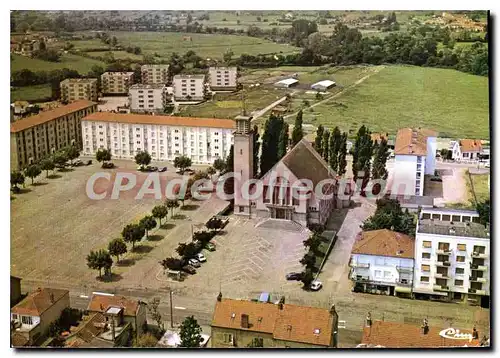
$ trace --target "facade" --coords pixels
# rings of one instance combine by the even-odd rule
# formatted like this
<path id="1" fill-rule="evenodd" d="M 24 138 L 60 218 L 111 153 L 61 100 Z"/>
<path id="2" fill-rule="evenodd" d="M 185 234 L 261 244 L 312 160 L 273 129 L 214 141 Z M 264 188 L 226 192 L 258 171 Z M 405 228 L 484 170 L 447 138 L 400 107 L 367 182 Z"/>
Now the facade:
<path id="1" fill-rule="evenodd" d="M 11 275 L 10 278 L 10 299 L 11 307 L 16 304 L 20 300 L 21 296 L 21 278 L 16 277 Z"/>
<path id="2" fill-rule="evenodd" d="M 362 232 L 354 245 L 351 253 L 349 278 L 353 281 L 355 292 L 366 292 L 393 295 L 402 294 L 411 295 L 411 289 L 413 281 L 414 261 L 414 239 L 407 235 L 385 229 Z"/>
<path id="3" fill-rule="evenodd" d="M 141 66 L 141 74 L 142 84 L 166 84 L 169 78 L 169 74 L 168 70 L 170 65 L 162 64 L 146 64 Z"/>
<path id="4" fill-rule="evenodd" d="M 97 86 L 97 79 L 93 78 L 76 78 L 74 79 L 67 79 L 63 80 L 60 84 L 61 92 L 61 97 L 62 101 L 68 103 L 80 100 L 98 101 Z"/>
<path id="5" fill-rule="evenodd" d="M 133 300 L 124 296 L 109 294 L 98 293 L 94 292 L 91 297 L 87 310 L 91 313 L 100 313 L 109 318 L 106 321 L 113 325 L 114 322 L 114 327 L 124 327 L 128 322 L 139 337 L 143 333 L 147 321 L 146 318 L 146 304 L 141 301 Z"/>
<path id="6" fill-rule="evenodd" d="M 209 81 L 211 90 L 236 90 L 238 84 L 237 75 L 237 67 L 209 67 Z"/>
<path id="7" fill-rule="evenodd" d="M 414 292 L 423 295 L 438 297 L 442 299 L 468 302 L 472 304 L 480 304 L 484 306 L 489 304 L 490 260 L 490 245 L 489 228 L 479 223 L 479 214 L 473 211 L 446 209 L 423 209 L 420 213 L 417 226 L 415 246 L 415 257 Z"/>
<path id="8" fill-rule="evenodd" d="M 101 89 L 102 93 L 107 94 L 118 94 L 127 95 L 129 88 L 133 83 L 134 79 L 134 72 L 106 72 L 101 75 Z"/>
<path id="9" fill-rule="evenodd" d="M 312 90 L 321 91 L 325 91 L 334 86 L 335 86 L 336 83 L 334 81 L 328 80 L 324 80 L 313 84 L 311 87 Z"/>
<path id="10" fill-rule="evenodd" d="M 173 84 L 174 96 L 175 100 L 188 101 L 199 101 L 204 100 L 206 91 L 205 84 L 205 75 L 175 75 L 173 79 Z"/>
<path id="11" fill-rule="evenodd" d="M 97 110 L 97 103 L 83 100 L 78 101 L 50 110 L 45 111 L 33 116 L 11 123 L 11 170 L 19 170 L 29 165 L 30 163 L 39 161 L 51 153 L 69 145 L 74 144 L 81 148 L 82 144 L 81 124 L 80 121 L 86 115 L 93 113 Z"/>
<path id="12" fill-rule="evenodd" d="M 169 99 L 166 90 L 166 86 L 162 84 L 150 85 L 136 84 L 129 87 L 129 104 L 131 113 L 162 113 Z"/>
<path id="13" fill-rule="evenodd" d="M 133 159 L 139 151 L 148 151 L 154 161 L 173 161 L 175 157 L 183 155 L 190 157 L 193 163 L 202 164 L 212 164 L 215 159 L 220 158 L 225 159 L 233 142 L 234 121 L 226 119 L 163 116 L 157 115 L 125 114 L 106 112 L 97 112 L 82 119 L 83 151 L 85 155 L 93 156 L 99 148 L 109 148 L 114 158 Z"/>
<path id="14" fill-rule="evenodd" d="M 17 334 L 24 336 L 27 341 L 27 345 L 33 345 L 40 342 L 47 335 L 51 323 L 59 319 L 63 310 L 70 307 L 69 291 L 49 288 L 39 288 L 13 307 L 11 309 L 11 321 L 14 328 L 13 331 Z"/>
<path id="15" fill-rule="evenodd" d="M 436 140 L 436 133 L 432 131 L 423 129 L 417 129 L 405 128 L 398 131 L 395 144 L 395 160 L 393 184 L 391 192 L 396 195 L 418 196 L 422 196 L 424 192 L 424 175 L 434 175 L 435 167 L 435 156 L 437 147 Z"/>
<path id="16" fill-rule="evenodd" d="M 211 329 L 212 348 L 245 348 L 251 346 L 256 346 L 264 348 L 337 348 L 338 315 L 333 305 L 330 310 L 322 308 L 299 306 L 284 303 L 284 298 L 277 304 L 228 299 L 223 299 L 220 293 L 215 306 Z"/>
<path id="17" fill-rule="evenodd" d="M 452 159 L 457 161 L 461 161 L 463 160 L 468 161 L 479 160 L 480 156 L 483 152 L 483 148 L 482 145 L 481 140 L 467 139 L 463 139 L 458 141 L 451 141 L 449 150 L 453 151 L 452 152 Z"/>

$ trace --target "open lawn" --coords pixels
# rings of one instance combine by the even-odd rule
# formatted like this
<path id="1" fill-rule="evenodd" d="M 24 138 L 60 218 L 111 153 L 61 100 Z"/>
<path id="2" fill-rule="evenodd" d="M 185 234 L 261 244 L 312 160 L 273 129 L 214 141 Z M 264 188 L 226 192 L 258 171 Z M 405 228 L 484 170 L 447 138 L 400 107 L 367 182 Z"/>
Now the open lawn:
<path id="1" fill-rule="evenodd" d="M 50 97 L 52 93 L 50 84 L 39 85 L 22 87 L 17 87 L 11 91 L 11 102 L 19 100 L 34 101 L 44 99 Z"/>
<path id="2" fill-rule="evenodd" d="M 89 72 L 92 66 L 97 65 L 104 66 L 105 64 L 101 61 L 87 58 L 71 54 L 64 54 L 61 58 L 60 62 L 52 62 L 35 59 L 15 54 L 11 54 L 13 60 L 11 60 L 11 72 L 26 69 L 33 71 L 48 71 L 65 68 L 75 70 L 82 74 Z"/>
<path id="3" fill-rule="evenodd" d="M 343 130 L 356 131 L 361 124 L 365 124 L 373 131 L 386 131 L 393 134 L 400 128 L 405 126 L 426 127 L 439 131 L 439 137 L 453 137 L 488 138 L 489 127 L 488 78 L 467 74 L 453 70 L 407 66 L 386 66 L 357 85 L 346 89 L 332 100 L 315 107 L 313 112 L 304 112 L 304 122 L 316 125 L 322 124 L 330 128 L 338 126 Z"/>
<path id="4" fill-rule="evenodd" d="M 115 59 L 130 59 L 134 61 L 140 61 L 144 58 L 143 57 L 142 55 L 138 55 L 124 51 L 98 51 L 94 52 L 88 52 L 87 55 L 96 58 L 100 57 L 104 57 L 106 53 L 112 53 Z"/>
<path id="5" fill-rule="evenodd" d="M 474 204 L 474 199 L 473 190 L 479 203 L 485 200 L 490 198 L 489 181 L 489 174 L 474 174 L 469 177 L 472 179 L 473 189 L 469 180 L 467 173 L 467 177 L 466 180 L 468 192 L 469 201 Z"/>

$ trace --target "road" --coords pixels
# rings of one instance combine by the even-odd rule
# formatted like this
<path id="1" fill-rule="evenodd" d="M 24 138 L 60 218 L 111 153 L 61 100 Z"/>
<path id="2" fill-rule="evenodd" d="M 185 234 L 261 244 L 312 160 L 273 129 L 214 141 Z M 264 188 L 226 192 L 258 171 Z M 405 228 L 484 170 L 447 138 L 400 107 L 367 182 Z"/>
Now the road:
<path id="1" fill-rule="evenodd" d="M 252 121 L 256 120 L 257 119 L 273 108 L 281 103 L 286 100 L 286 96 L 284 96 L 266 107 L 263 109 L 255 111 L 252 114 Z"/>

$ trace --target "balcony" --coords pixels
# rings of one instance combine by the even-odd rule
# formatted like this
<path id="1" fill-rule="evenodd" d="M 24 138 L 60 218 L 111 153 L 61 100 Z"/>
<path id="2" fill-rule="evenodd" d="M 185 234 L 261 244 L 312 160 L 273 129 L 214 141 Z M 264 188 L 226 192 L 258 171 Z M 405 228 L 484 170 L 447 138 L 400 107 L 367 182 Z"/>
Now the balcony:
<path id="1" fill-rule="evenodd" d="M 485 295 L 487 294 L 485 290 L 480 290 L 472 288 L 469 288 L 468 292 L 471 293 L 479 295 Z"/>
<path id="2" fill-rule="evenodd" d="M 486 253 L 473 252 L 471 255 L 472 259 L 473 258 L 485 259 L 489 257 L 488 256 Z"/>
<path id="3" fill-rule="evenodd" d="M 484 277 L 480 277 L 470 276 L 469 279 L 470 281 L 477 282 L 486 283 L 487 281 L 488 280 Z"/>
<path id="4" fill-rule="evenodd" d="M 446 279 L 450 278 L 449 274 L 447 273 L 435 273 L 435 277 L 438 278 L 442 278 Z"/>
<path id="5" fill-rule="evenodd" d="M 449 261 L 438 261 L 437 263 L 436 261 L 436 266 L 447 267 L 449 267 L 451 265 Z"/>
<path id="6" fill-rule="evenodd" d="M 370 266 L 370 264 L 368 263 L 363 263 L 351 262 L 351 265 L 349 266 L 356 268 L 369 268 Z"/>
<path id="7" fill-rule="evenodd" d="M 449 249 L 436 249 L 436 254 L 443 255 L 449 255 L 451 254 L 451 250 Z"/>
<path id="8" fill-rule="evenodd" d="M 433 287 L 433 290 L 436 291 L 449 291 L 449 287 L 448 286 L 436 285 L 436 283 Z"/>
<path id="9" fill-rule="evenodd" d="M 471 263 L 470 266 L 471 270 L 483 271 L 487 271 L 487 267 L 483 265 L 480 265 Z"/>
<path id="10" fill-rule="evenodd" d="M 398 280 L 397 279 L 396 284 L 397 286 L 410 287 L 412 286 L 412 282 L 409 280 L 406 281 Z"/>
<path id="11" fill-rule="evenodd" d="M 400 266 L 396 266 L 397 271 L 402 272 L 413 273 L 413 267 L 406 267 Z"/>
<path id="12" fill-rule="evenodd" d="M 367 276 L 357 275 L 353 273 L 350 278 L 352 281 L 359 282 L 369 282 L 370 280 L 369 276 Z"/>

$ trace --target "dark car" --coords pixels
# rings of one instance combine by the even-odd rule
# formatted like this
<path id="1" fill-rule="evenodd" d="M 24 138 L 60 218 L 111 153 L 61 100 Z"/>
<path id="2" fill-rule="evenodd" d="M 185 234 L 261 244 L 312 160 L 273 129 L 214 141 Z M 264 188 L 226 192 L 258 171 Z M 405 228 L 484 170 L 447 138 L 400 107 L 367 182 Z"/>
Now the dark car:
<path id="1" fill-rule="evenodd" d="M 297 280 L 295 281 L 301 280 L 302 276 L 302 273 L 294 272 L 286 274 L 286 280 Z"/>
<path id="2" fill-rule="evenodd" d="M 433 177 L 429 180 L 431 181 L 438 182 L 442 182 L 442 178 L 438 177 Z"/>
<path id="3" fill-rule="evenodd" d="M 167 171 L 167 167 L 159 167 L 158 170 L 158 172 L 163 172 Z"/>
<path id="4" fill-rule="evenodd" d="M 71 165 L 74 167 L 76 167 L 84 165 L 84 163 L 80 160 L 78 159 L 74 161 Z"/>
<path id="5" fill-rule="evenodd" d="M 92 160 L 88 160 L 86 163 L 87 166 L 92 164 Z"/>
<path id="6" fill-rule="evenodd" d="M 147 165 L 146 170 L 152 172 L 158 171 L 158 167 L 152 166 L 148 166 Z"/>
<path id="7" fill-rule="evenodd" d="M 114 163 L 110 162 L 105 162 L 102 164 L 102 168 L 105 169 L 111 169 L 115 167 Z"/>
<path id="8" fill-rule="evenodd" d="M 187 265 L 183 267 L 182 270 L 187 273 L 191 274 L 195 274 L 196 273 L 196 269 L 192 266 L 191 265 Z"/>

